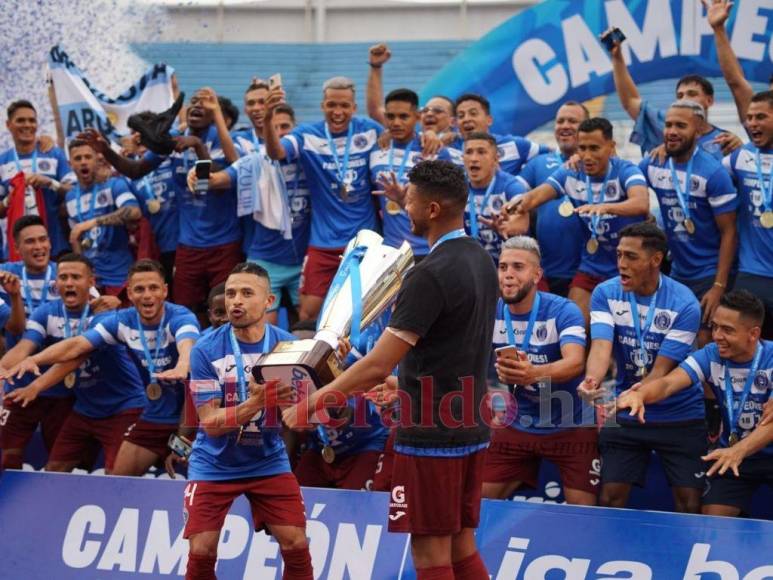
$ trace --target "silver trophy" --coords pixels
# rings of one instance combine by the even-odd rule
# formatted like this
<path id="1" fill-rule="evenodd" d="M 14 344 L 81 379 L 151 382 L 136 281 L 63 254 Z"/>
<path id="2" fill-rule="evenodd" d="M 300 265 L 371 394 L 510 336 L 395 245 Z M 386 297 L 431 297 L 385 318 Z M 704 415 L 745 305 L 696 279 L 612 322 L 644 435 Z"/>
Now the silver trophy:
<path id="1" fill-rule="evenodd" d="M 315 337 L 311 339 L 279 342 L 270 353 L 263 354 L 253 368 L 253 374 L 259 383 L 277 379 L 281 384 L 292 385 L 304 384 L 310 393 L 333 380 L 342 370 L 336 351 L 340 337 L 350 336 L 355 307 L 352 285 L 356 288 L 358 277 L 361 310 L 360 329 L 365 328 L 382 314 L 393 302 L 400 287 L 403 276 L 413 264 L 413 253 L 407 241 L 398 249 L 383 244 L 383 238 L 371 230 L 362 230 L 347 245 L 340 265 L 321 310 Z"/>

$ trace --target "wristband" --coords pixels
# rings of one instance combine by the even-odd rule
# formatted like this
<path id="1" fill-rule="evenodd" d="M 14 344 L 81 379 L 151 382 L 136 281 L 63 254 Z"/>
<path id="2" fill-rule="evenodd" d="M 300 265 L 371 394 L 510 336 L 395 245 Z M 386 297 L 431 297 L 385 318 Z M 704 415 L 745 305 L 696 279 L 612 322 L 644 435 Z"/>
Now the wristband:
<path id="1" fill-rule="evenodd" d="M 720 288 L 725 289 L 726 287 L 726 285 L 715 281 L 713 284 L 713 286 L 716 286 Z"/>
<path id="2" fill-rule="evenodd" d="M 50 182 L 49 189 L 51 189 L 57 192 L 61 189 L 61 183 L 55 179 L 51 179 Z"/>
<path id="3" fill-rule="evenodd" d="M 381 69 L 383 65 L 381 64 L 375 65 L 377 64 L 373 64 L 369 62 L 368 63 L 371 68 Z"/>

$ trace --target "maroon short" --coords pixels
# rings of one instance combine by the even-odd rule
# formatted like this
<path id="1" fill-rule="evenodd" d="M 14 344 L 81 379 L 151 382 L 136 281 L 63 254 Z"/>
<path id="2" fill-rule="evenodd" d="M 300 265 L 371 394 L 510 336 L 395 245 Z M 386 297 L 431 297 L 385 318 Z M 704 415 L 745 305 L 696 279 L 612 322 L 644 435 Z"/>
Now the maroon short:
<path id="1" fill-rule="evenodd" d="M 40 425 L 45 446 L 49 453 L 61 428 L 71 411 L 74 401 L 73 397 L 39 397 L 25 407 L 9 401 L 4 402 L 4 407 L 0 412 L 0 448 L 6 451 L 10 449 L 24 449 L 29 442 L 38 426 Z"/>
<path id="2" fill-rule="evenodd" d="M 380 455 L 375 471 L 373 484 L 370 491 L 376 491 L 389 492 L 391 488 L 392 475 L 394 459 L 394 444 L 396 436 L 396 429 L 392 428 L 385 445 L 384 451 Z"/>
<path id="3" fill-rule="evenodd" d="M 176 251 L 174 278 L 174 302 L 194 310 L 206 302 L 209 290 L 218 284 L 225 281 L 231 271 L 243 258 L 240 241 L 207 248 L 195 248 L 179 244 Z"/>
<path id="4" fill-rule="evenodd" d="M 541 459 L 546 459 L 558 467 L 564 487 L 596 494 L 599 488 L 600 472 L 600 463 L 598 447 L 598 433 L 595 427 L 578 427 L 550 434 L 538 435 L 510 428 L 492 430 L 492 441 L 487 451 L 483 478 L 483 482 L 513 482 L 518 481 L 536 490 Z"/>
<path id="5" fill-rule="evenodd" d="M 124 434 L 124 440 L 128 442 L 148 450 L 164 459 L 170 452 L 168 448 L 168 442 L 170 435 L 177 432 L 178 428 L 178 424 L 172 424 L 154 423 L 140 419 L 135 423 L 130 425 Z"/>
<path id="6" fill-rule="evenodd" d="M 143 408 L 133 408 L 106 418 L 96 419 L 87 417 L 75 411 L 71 412 L 60 431 L 50 455 L 49 462 L 80 462 L 87 453 L 91 442 L 95 440 L 99 442 L 103 448 L 105 459 L 105 467 L 108 471 L 112 469 L 125 432 L 134 423 L 138 420 Z"/>
<path id="7" fill-rule="evenodd" d="M 482 478 L 485 455 L 485 449 L 462 457 L 435 457 L 406 455 L 396 451 L 394 459 L 388 528 L 390 532 L 424 535 L 451 535 L 459 533 L 463 528 L 477 528 L 479 524 Z"/>
<path id="8" fill-rule="evenodd" d="M 286 525 L 299 527 L 305 529 L 306 521 L 303 500 L 298 482 L 292 472 L 277 475 L 237 480 L 215 481 L 189 481 L 185 488 L 183 506 L 183 516 L 185 524 L 184 535 L 185 540 L 197 533 L 220 530 L 233 501 L 241 494 L 245 494 L 250 503 L 255 532 L 272 525 Z"/>
<path id="9" fill-rule="evenodd" d="M 606 280 L 605 278 L 578 271 L 573 278 L 570 284 L 570 288 L 576 287 L 585 290 L 590 293 L 601 283 Z"/>
<path id="10" fill-rule="evenodd" d="M 309 246 L 303 262 L 300 284 L 300 293 L 323 298 L 325 297 L 341 262 L 341 256 L 346 248 L 337 248 L 329 249 Z"/>
<path id="11" fill-rule="evenodd" d="M 374 476 L 381 453 L 380 451 L 365 451 L 344 456 L 336 459 L 331 463 L 325 462 L 319 450 L 310 450 L 303 452 L 295 469 L 295 474 L 301 486 L 316 487 L 330 487 L 339 489 L 362 490 L 370 490 L 373 484 Z"/>

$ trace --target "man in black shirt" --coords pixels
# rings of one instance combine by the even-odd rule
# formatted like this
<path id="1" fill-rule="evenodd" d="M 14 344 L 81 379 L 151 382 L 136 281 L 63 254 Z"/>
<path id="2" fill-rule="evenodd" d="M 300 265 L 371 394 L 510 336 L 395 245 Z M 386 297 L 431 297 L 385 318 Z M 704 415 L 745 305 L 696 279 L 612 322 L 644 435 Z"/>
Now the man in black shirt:
<path id="1" fill-rule="evenodd" d="M 389 531 L 411 533 L 412 553 L 418 579 L 470 579 L 489 578 L 475 545 L 474 530 L 478 525 L 484 455 L 489 439 L 489 427 L 484 417 L 487 367 L 489 363 L 497 294 L 497 272 L 483 247 L 464 233 L 463 219 L 467 198 L 466 179 L 461 169 L 446 161 L 424 161 L 411 170 L 404 201 L 414 234 L 424 236 L 430 245 L 430 255 L 406 274 L 388 327 L 370 353 L 301 404 L 284 411 L 283 418 L 290 428 L 307 425 L 309 416 L 333 393 L 351 395 L 356 389 L 369 388 L 383 381 L 400 362 L 399 387 L 400 419 L 397 430 L 389 516 Z"/>

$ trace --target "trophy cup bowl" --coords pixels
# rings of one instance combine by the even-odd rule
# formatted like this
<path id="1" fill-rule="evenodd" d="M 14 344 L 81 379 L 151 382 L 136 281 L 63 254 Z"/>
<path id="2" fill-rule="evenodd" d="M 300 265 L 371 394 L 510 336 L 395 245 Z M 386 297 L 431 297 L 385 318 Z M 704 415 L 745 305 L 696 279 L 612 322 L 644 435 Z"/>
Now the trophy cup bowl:
<path id="1" fill-rule="evenodd" d="M 310 339 L 279 342 L 270 353 L 262 354 L 252 369 L 257 382 L 276 380 L 283 384 L 295 386 L 301 390 L 301 398 L 330 382 L 342 372 L 341 363 L 336 352 L 340 338 L 350 334 L 353 322 L 354 306 L 352 291 L 352 268 L 359 267 L 361 310 L 360 329 L 365 328 L 386 310 L 395 299 L 404 275 L 413 264 L 413 253 L 408 243 L 404 242 L 399 249 L 384 245 L 382 236 L 370 230 L 361 230 L 347 245 L 340 265 L 321 310 L 314 339 Z"/>

